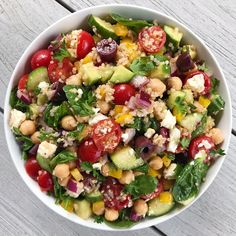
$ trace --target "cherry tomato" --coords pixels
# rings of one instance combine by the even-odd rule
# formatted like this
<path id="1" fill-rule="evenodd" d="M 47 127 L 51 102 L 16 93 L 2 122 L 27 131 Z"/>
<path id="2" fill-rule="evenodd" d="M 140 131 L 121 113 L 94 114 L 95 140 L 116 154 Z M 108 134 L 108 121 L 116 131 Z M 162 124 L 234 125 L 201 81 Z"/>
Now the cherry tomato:
<path id="1" fill-rule="evenodd" d="M 42 170 L 41 172 L 40 170 L 37 180 L 39 185 L 42 191 L 53 191 L 53 182 L 52 175 L 48 172 L 44 170 Z"/>
<path id="2" fill-rule="evenodd" d="M 22 76 L 18 83 L 18 89 L 20 90 L 22 90 L 26 89 L 26 86 L 28 78 L 28 74 L 26 74 Z"/>
<path id="3" fill-rule="evenodd" d="M 138 38 L 139 43 L 143 50 L 149 53 L 155 53 L 159 51 L 164 45 L 166 41 L 166 34 L 163 29 L 159 26 L 150 26 L 152 27 L 145 28 L 139 33 Z"/>
<path id="4" fill-rule="evenodd" d="M 111 152 L 117 147 L 120 141 L 121 137 L 121 129 L 119 125 L 112 120 L 110 119 L 104 119 L 106 120 L 102 120 L 95 124 L 93 128 L 93 133 L 92 137 L 94 141 L 95 144 L 100 151 Z"/>
<path id="5" fill-rule="evenodd" d="M 77 49 L 77 57 L 78 59 L 82 59 L 91 51 L 94 46 L 95 48 L 95 43 L 93 38 L 92 35 L 85 31 L 83 31 L 79 34 L 78 38 Z"/>
<path id="6" fill-rule="evenodd" d="M 202 74 L 204 77 L 204 87 L 205 87 L 204 91 L 200 94 L 204 95 L 209 93 L 211 88 L 211 80 L 206 73 L 205 73 L 201 71 L 197 71 L 193 72 L 187 75 L 186 80 L 185 78 L 185 83 L 188 82 L 186 81 L 196 75 Z"/>
<path id="7" fill-rule="evenodd" d="M 211 138 L 204 135 L 202 135 L 192 139 L 192 140 L 189 147 L 189 154 L 190 158 L 194 159 L 196 154 L 203 149 L 208 155 L 211 149 L 212 150 L 215 146 Z"/>
<path id="8" fill-rule="evenodd" d="M 116 105 L 124 105 L 127 100 L 128 102 L 130 98 L 135 95 L 135 89 L 132 85 L 128 84 L 119 84 L 114 86 L 114 91 L 115 89 L 113 96 L 114 96 L 114 100 L 113 100 Z"/>
<path id="9" fill-rule="evenodd" d="M 64 80 L 65 80 L 72 75 L 72 71 L 73 65 L 68 58 L 64 58 L 62 62 L 60 62 L 57 60 L 55 60 L 51 61 L 48 67 L 48 73 L 50 81 L 53 83 L 59 80 L 59 79 Z"/>
<path id="10" fill-rule="evenodd" d="M 117 181 L 116 179 L 109 177 L 103 182 L 101 191 L 103 195 L 105 206 L 106 207 L 111 208 L 116 210 L 120 210 L 128 206 L 131 201 L 131 196 L 128 194 L 124 194 L 123 191 L 124 186 Z"/>
<path id="11" fill-rule="evenodd" d="M 25 168 L 27 173 L 32 179 L 36 180 L 38 176 L 38 172 L 42 169 L 41 168 L 37 161 L 34 157 L 32 157 L 28 159 L 25 164 Z"/>
<path id="12" fill-rule="evenodd" d="M 154 192 L 144 195 L 141 196 L 142 199 L 146 200 L 150 200 L 156 197 L 158 197 L 163 190 L 163 184 L 162 180 L 159 180 L 159 182 Z"/>
<path id="13" fill-rule="evenodd" d="M 33 70 L 38 67 L 45 66 L 46 68 L 49 64 L 51 60 L 51 51 L 47 49 L 43 49 L 38 51 L 33 55 L 33 56 L 31 60 L 31 66 Z"/>
<path id="14" fill-rule="evenodd" d="M 83 142 L 82 141 L 78 147 L 77 152 L 79 158 L 83 161 L 87 161 L 93 163 L 97 162 L 99 159 L 101 155 L 101 151 L 99 150 L 98 149 L 94 142 L 92 138 L 87 138 L 89 139 L 85 139 Z"/>

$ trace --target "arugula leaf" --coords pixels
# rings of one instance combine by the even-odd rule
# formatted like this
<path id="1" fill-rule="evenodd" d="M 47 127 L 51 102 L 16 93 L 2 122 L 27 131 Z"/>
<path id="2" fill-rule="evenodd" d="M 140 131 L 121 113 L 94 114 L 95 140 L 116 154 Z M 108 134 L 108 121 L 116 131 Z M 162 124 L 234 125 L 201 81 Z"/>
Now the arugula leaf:
<path id="1" fill-rule="evenodd" d="M 63 151 L 59 153 L 54 157 L 51 159 L 49 163 L 52 168 L 53 170 L 54 168 L 57 164 L 59 164 L 66 163 L 70 161 L 76 160 L 77 158 L 72 152 L 67 150 L 63 150 Z"/>
<path id="2" fill-rule="evenodd" d="M 185 137 L 183 137 L 180 141 L 181 146 L 185 149 L 188 148 L 189 145 L 191 140 L 189 138 Z"/>
<path id="3" fill-rule="evenodd" d="M 49 125 L 50 127 L 57 128 L 61 119 L 65 116 L 68 115 L 72 114 L 71 113 L 68 103 L 64 101 L 63 103 L 58 106 L 54 106 L 54 105 L 50 103 L 46 108 L 44 112 L 44 119 L 45 123 Z"/>
<path id="4" fill-rule="evenodd" d="M 111 14 L 111 16 L 115 21 L 124 25 L 136 32 L 137 32 L 142 28 L 149 26 L 152 26 L 153 24 L 148 22 L 144 20 L 135 20 L 123 17 L 117 14 L 113 14 L 115 13 Z"/>
<path id="5" fill-rule="evenodd" d="M 216 94 L 219 86 L 220 84 L 220 80 L 219 80 L 216 78 L 212 78 L 211 81 L 211 87 L 210 94 Z"/>
<path id="6" fill-rule="evenodd" d="M 222 156 L 226 155 L 225 151 L 224 150 L 220 148 L 221 149 L 215 149 L 210 151 L 210 155 L 214 156 L 218 156 L 218 155 Z"/>
<path id="7" fill-rule="evenodd" d="M 89 87 L 72 85 L 67 85 L 63 87 L 63 89 L 66 94 L 66 96 L 73 110 L 76 115 L 84 116 L 93 115 L 94 113 L 92 106 L 95 104 L 96 98 L 93 94 L 92 90 Z M 81 89 L 83 93 L 82 92 L 82 96 L 78 99 L 78 93 L 75 91 L 79 91 L 77 90 Z"/>
<path id="8" fill-rule="evenodd" d="M 11 91 L 10 100 L 10 106 L 15 109 L 16 109 L 25 113 L 26 111 L 27 113 L 29 109 L 29 105 L 28 105 L 19 99 L 16 94 L 17 92 L 17 87 L 15 88 Z"/>
<path id="9" fill-rule="evenodd" d="M 152 193 L 156 189 L 158 182 L 156 178 L 152 176 L 142 175 L 140 175 L 136 177 L 135 180 L 130 183 L 131 184 L 125 185 L 124 191 L 130 194 L 135 198 L 139 197 L 141 195 Z"/>
<path id="10" fill-rule="evenodd" d="M 56 141 L 57 137 L 55 136 L 55 132 L 51 131 L 51 132 L 43 130 L 45 129 L 40 129 L 39 139 L 41 142 L 46 140 L 49 141 Z"/>
<path id="11" fill-rule="evenodd" d="M 55 204 L 60 204 L 62 200 L 63 200 L 65 196 L 65 191 L 66 191 L 60 184 L 59 186 L 58 180 L 56 176 L 53 176 L 54 189 L 54 193 L 55 199 L 56 199 Z"/>
<path id="12" fill-rule="evenodd" d="M 202 71 L 207 72 L 209 69 L 204 61 L 202 64 L 197 66 L 198 68 L 198 70 Z"/>
<path id="13" fill-rule="evenodd" d="M 99 181 L 104 181 L 105 179 L 105 177 L 104 176 L 100 174 L 99 170 L 93 168 L 92 164 L 89 162 L 81 162 L 80 164 L 81 170 L 85 171 L 86 172 L 92 172 L 92 175 Z"/>
<path id="14" fill-rule="evenodd" d="M 71 57 L 70 53 L 69 52 L 66 48 L 65 40 L 64 39 L 61 45 L 58 50 L 54 52 L 53 57 L 59 61 L 61 61 L 65 58 L 67 57 Z"/>
<path id="15" fill-rule="evenodd" d="M 149 165 L 146 163 L 144 165 L 137 167 L 134 169 L 133 170 L 133 171 L 137 171 L 147 174 L 148 172 Z"/>
<path id="16" fill-rule="evenodd" d="M 94 221 L 95 223 L 99 223 L 99 224 L 104 222 L 104 216 L 100 215 L 99 216 L 97 215 L 94 216 Z"/>
<path id="17" fill-rule="evenodd" d="M 70 137 L 74 138 L 80 142 L 84 137 L 80 135 L 83 133 L 84 129 L 86 126 L 87 125 L 79 123 L 76 129 L 76 130 L 68 132 L 67 136 Z"/>
<path id="18" fill-rule="evenodd" d="M 205 127 L 206 127 L 207 119 L 207 113 L 205 113 L 202 118 L 200 123 L 194 131 L 192 132 L 191 137 L 192 138 L 194 138 L 198 136 L 203 133 L 204 133 Z"/>

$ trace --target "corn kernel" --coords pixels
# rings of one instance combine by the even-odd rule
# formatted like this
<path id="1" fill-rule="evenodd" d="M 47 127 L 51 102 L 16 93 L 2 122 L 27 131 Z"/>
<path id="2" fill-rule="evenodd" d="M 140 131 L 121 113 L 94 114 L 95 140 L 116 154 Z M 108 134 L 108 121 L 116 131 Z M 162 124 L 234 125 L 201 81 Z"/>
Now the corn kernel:
<path id="1" fill-rule="evenodd" d="M 171 158 L 170 160 L 166 154 L 165 154 L 163 158 L 162 158 L 164 166 L 167 167 L 171 164 Z"/>
<path id="2" fill-rule="evenodd" d="M 73 212 L 73 208 L 74 208 L 73 204 L 73 200 L 72 200 L 68 198 L 66 199 L 61 202 L 61 206 L 67 211 L 69 212 Z"/>
<path id="3" fill-rule="evenodd" d="M 92 62 L 92 56 L 88 54 L 87 56 L 83 58 L 82 63 L 85 64 Z"/>
<path id="4" fill-rule="evenodd" d="M 120 124 L 126 123 L 130 123 L 132 121 L 133 117 L 130 113 L 126 113 L 128 114 L 123 114 L 117 117 L 115 121 Z"/>
<path id="5" fill-rule="evenodd" d="M 170 180 L 164 179 L 163 182 L 163 187 L 164 191 L 170 190 L 173 186 L 174 184 L 174 180 Z"/>
<path id="6" fill-rule="evenodd" d="M 118 36 L 125 37 L 128 33 L 128 28 L 125 26 L 119 23 L 118 22 L 115 26 L 114 24 L 114 30 L 116 35 Z"/>
<path id="7" fill-rule="evenodd" d="M 115 167 L 111 165 L 109 165 L 109 171 L 108 176 L 109 176 L 119 179 L 122 177 L 122 170 Z"/>
<path id="8" fill-rule="evenodd" d="M 161 178 L 161 174 L 159 170 L 154 170 L 153 168 L 149 167 L 148 171 L 148 175 L 150 176 L 157 177 L 160 179 Z"/>
<path id="9" fill-rule="evenodd" d="M 116 115 L 122 112 L 122 111 L 124 107 L 125 106 L 119 105 L 115 105 L 114 111 Z"/>
<path id="10" fill-rule="evenodd" d="M 200 96 L 198 101 L 203 107 L 207 108 L 210 104 L 211 103 L 210 99 L 207 98 L 203 96 Z"/>
<path id="11" fill-rule="evenodd" d="M 173 114 L 176 118 L 177 122 L 181 122 L 185 115 L 186 114 L 184 114 L 179 111 L 178 110 L 175 106 L 173 109 Z"/>
<path id="12" fill-rule="evenodd" d="M 171 193 L 166 191 L 165 192 L 161 192 L 159 198 L 161 203 L 165 203 L 170 204 L 173 202 L 173 197 Z"/>
<path id="13" fill-rule="evenodd" d="M 94 202 L 92 205 L 92 211 L 94 212 L 98 212 L 99 210 L 104 208 L 105 207 L 104 203 L 105 202 L 101 200 L 101 201 Z"/>
<path id="14" fill-rule="evenodd" d="M 76 181 L 79 181 L 83 179 L 83 177 L 80 172 L 76 167 L 75 169 L 74 169 L 70 172 L 73 177 Z"/>

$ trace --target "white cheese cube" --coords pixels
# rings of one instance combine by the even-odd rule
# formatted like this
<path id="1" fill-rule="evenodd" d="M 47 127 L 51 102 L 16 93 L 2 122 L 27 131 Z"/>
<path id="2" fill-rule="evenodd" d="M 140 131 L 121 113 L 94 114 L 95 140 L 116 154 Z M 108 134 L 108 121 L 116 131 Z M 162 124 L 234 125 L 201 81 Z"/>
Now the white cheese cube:
<path id="1" fill-rule="evenodd" d="M 175 127 L 176 128 L 171 129 L 170 132 L 169 142 L 167 147 L 167 151 L 171 152 L 175 152 L 178 146 L 181 134 L 180 130 L 179 129 Z"/>
<path id="2" fill-rule="evenodd" d="M 16 109 L 12 109 L 14 110 L 11 110 L 10 115 L 9 126 L 10 124 L 11 129 L 14 128 L 19 128 L 19 126 L 20 126 L 22 122 L 26 120 L 26 114 Z"/>
<path id="3" fill-rule="evenodd" d="M 145 137 L 150 138 L 155 134 L 155 130 L 151 128 L 148 128 L 144 135 Z"/>
<path id="4" fill-rule="evenodd" d="M 39 145 L 37 153 L 40 155 L 45 158 L 49 158 L 52 157 L 55 152 L 57 148 L 57 145 L 49 143 L 50 142 L 44 141 L 41 143 L 39 144 L 41 145 Z"/>
<path id="5" fill-rule="evenodd" d="M 165 113 L 165 116 L 161 123 L 161 127 L 162 126 L 169 129 L 175 128 L 174 127 L 176 123 L 176 117 L 172 115 L 173 114 L 169 111 L 171 110 L 167 110 Z"/>

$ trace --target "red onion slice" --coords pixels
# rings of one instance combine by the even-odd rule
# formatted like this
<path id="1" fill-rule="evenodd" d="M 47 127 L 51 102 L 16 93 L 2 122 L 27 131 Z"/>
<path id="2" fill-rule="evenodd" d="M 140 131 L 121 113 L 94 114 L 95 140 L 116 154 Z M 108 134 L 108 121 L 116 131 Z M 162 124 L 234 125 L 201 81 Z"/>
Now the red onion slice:
<path id="1" fill-rule="evenodd" d="M 16 94 L 19 99 L 23 102 L 29 105 L 29 103 L 30 105 L 32 101 L 28 94 L 23 93 L 21 90 L 17 90 L 17 94 Z"/>
<path id="2" fill-rule="evenodd" d="M 34 156 L 38 155 L 37 154 L 38 149 L 39 145 L 40 144 L 35 144 L 29 151 L 29 155 Z"/>
<path id="3" fill-rule="evenodd" d="M 144 217 L 139 215 L 133 210 L 131 210 L 130 216 L 130 220 L 133 221 L 137 222 L 138 221 L 139 221 Z"/>
<path id="4" fill-rule="evenodd" d="M 67 189 L 72 192 L 76 193 L 77 191 L 77 182 L 71 179 L 70 178 L 67 184 Z"/>

